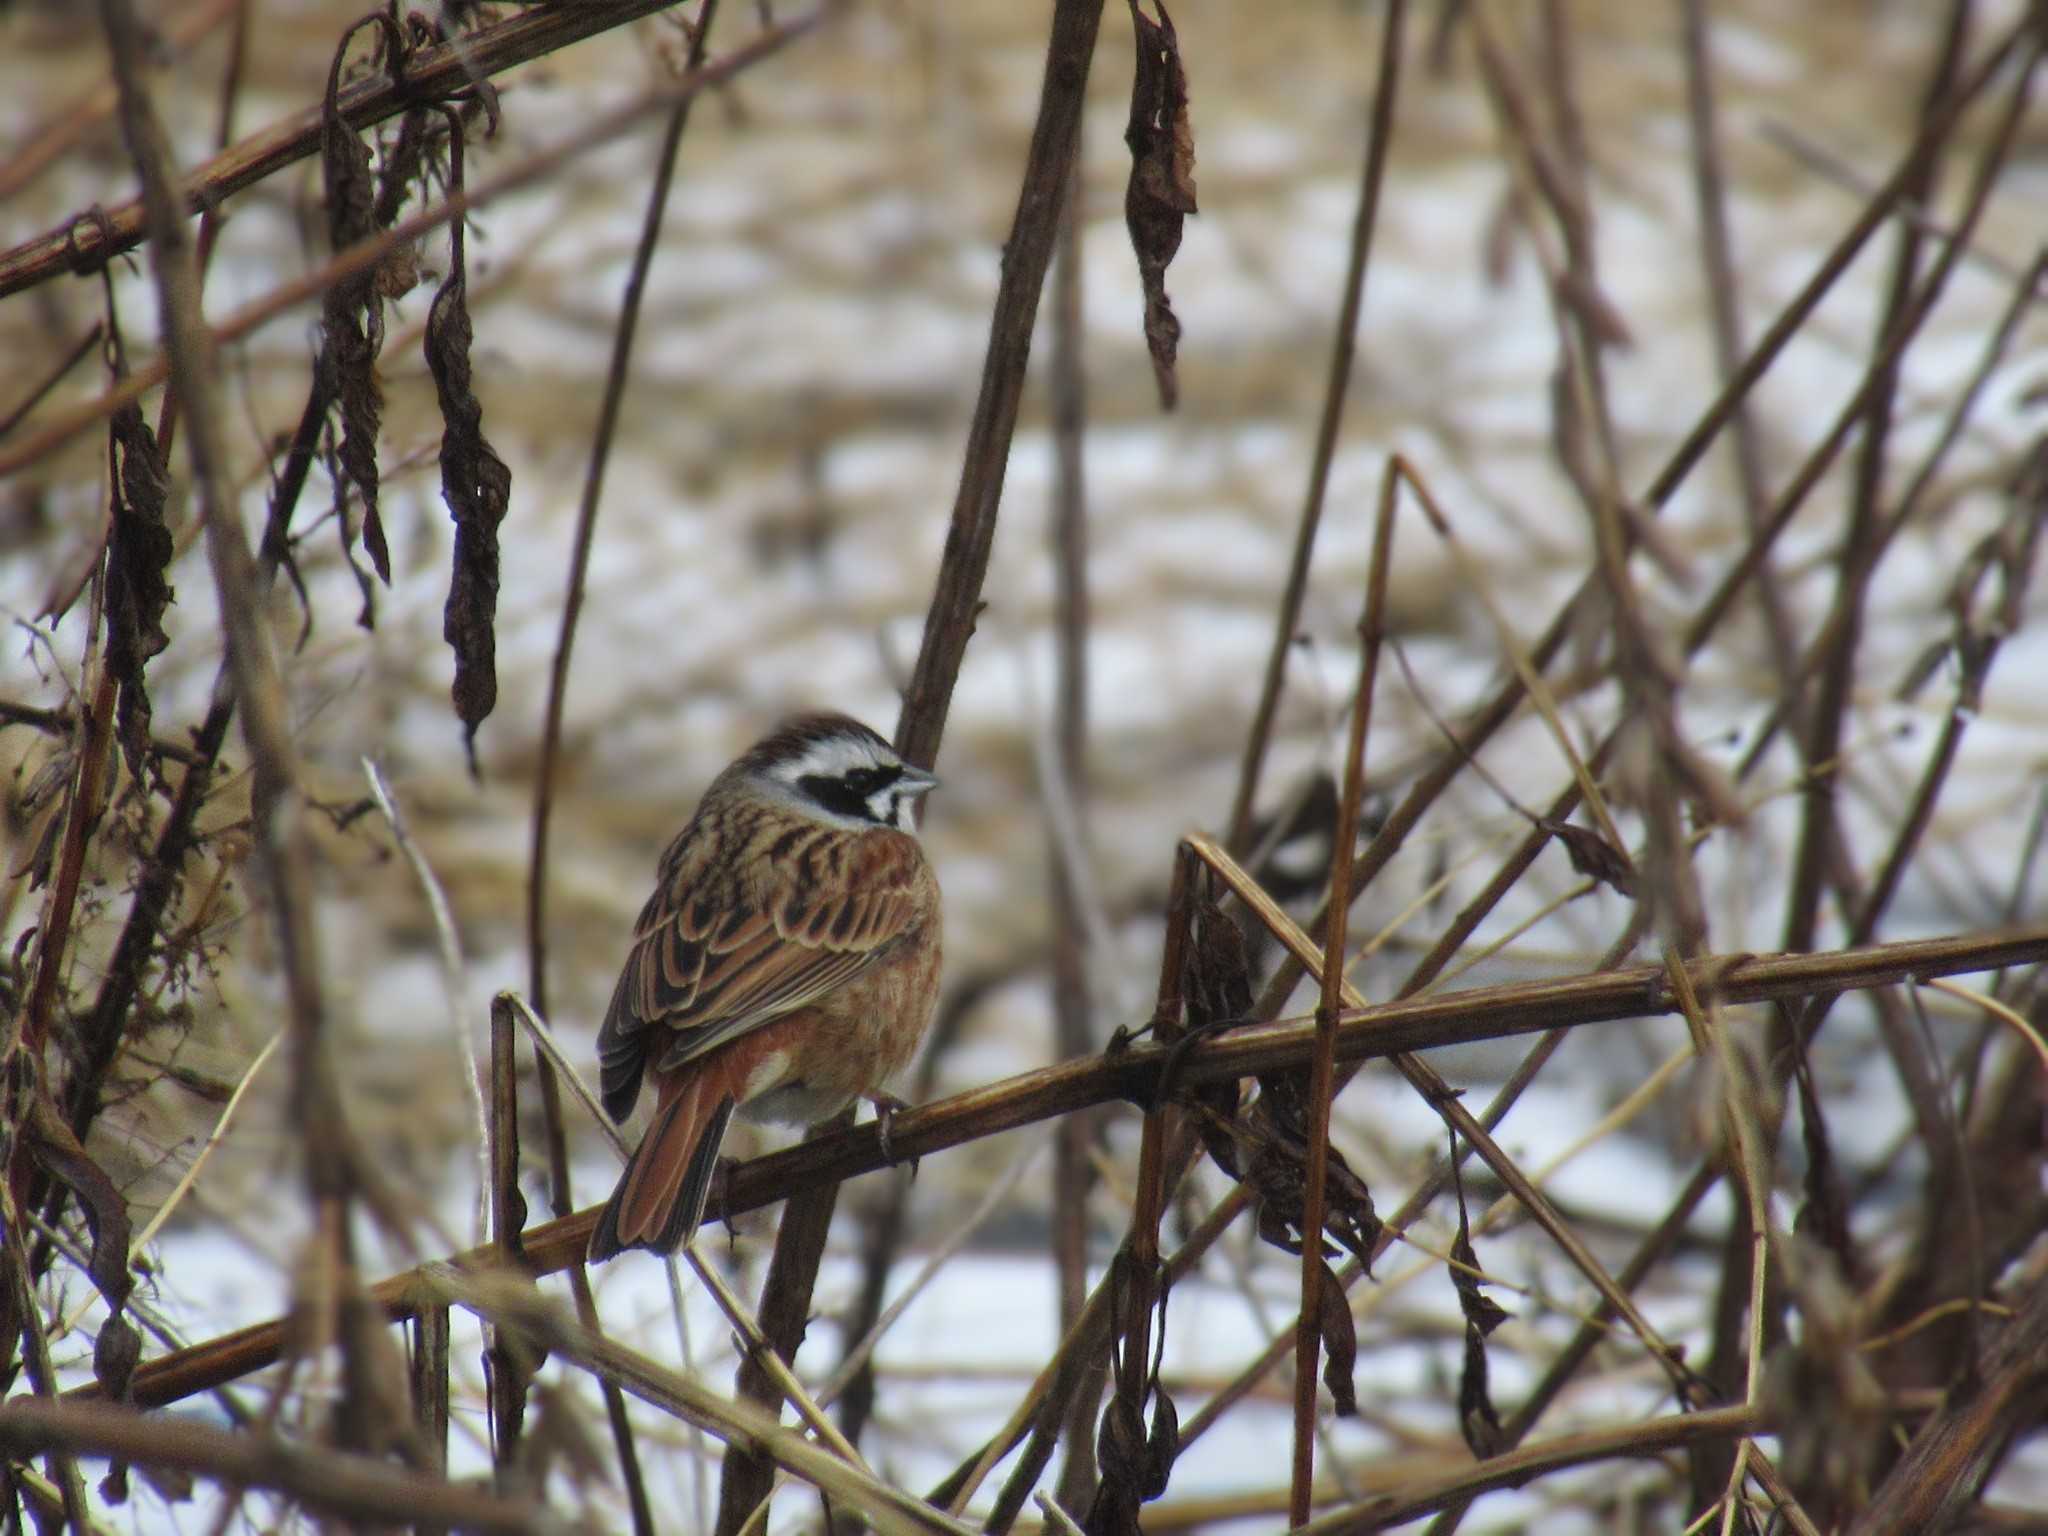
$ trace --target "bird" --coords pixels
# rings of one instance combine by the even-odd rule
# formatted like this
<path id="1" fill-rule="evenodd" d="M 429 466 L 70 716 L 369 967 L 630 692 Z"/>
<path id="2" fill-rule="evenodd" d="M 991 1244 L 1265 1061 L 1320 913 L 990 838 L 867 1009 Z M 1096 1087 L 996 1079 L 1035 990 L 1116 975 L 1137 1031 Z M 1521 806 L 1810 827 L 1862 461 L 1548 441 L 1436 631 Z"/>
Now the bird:
<path id="1" fill-rule="evenodd" d="M 818 1124 L 867 1097 L 887 1119 L 896 1103 L 880 1090 L 914 1056 L 932 1016 L 939 985 L 942 939 L 939 885 L 917 834 L 917 806 L 940 781 L 904 760 L 879 733 L 843 713 L 815 712 L 792 717 L 733 761 L 711 782 L 690 820 L 664 853 L 596 1041 L 603 1106 L 621 1124 L 632 1113 L 646 1078 L 656 1091 L 652 1119 L 592 1232 L 587 1253 L 593 1264 L 632 1247 L 672 1253 L 700 1224 L 723 1137 L 734 1114 L 793 1125 Z"/>

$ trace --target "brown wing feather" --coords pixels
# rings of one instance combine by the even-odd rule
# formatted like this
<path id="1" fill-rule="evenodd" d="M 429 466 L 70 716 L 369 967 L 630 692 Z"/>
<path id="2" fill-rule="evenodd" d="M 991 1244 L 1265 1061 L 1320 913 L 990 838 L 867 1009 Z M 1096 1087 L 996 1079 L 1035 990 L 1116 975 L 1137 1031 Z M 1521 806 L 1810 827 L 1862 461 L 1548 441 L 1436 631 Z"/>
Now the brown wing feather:
<path id="1" fill-rule="evenodd" d="M 914 931 L 921 917 L 917 894 L 922 855 L 912 837 L 886 828 L 857 833 L 801 821 L 770 808 L 713 807 L 707 802 L 662 859 L 660 884 L 645 908 L 598 1040 L 605 1106 L 617 1120 L 629 1115 L 647 1065 L 665 1072 L 845 984 Z"/>

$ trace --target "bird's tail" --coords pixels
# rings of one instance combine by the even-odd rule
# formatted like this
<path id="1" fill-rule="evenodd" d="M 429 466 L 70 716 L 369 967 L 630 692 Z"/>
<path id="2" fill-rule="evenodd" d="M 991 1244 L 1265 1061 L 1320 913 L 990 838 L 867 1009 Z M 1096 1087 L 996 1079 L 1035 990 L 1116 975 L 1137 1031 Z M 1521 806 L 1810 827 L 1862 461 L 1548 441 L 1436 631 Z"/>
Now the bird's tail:
<path id="1" fill-rule="evenodd" d="M 724 1073 L 699 1068 L 659 1080 L 660 1098 L 653 1121 L 625 1169 L 592 1234 L 586 1255 L 596 1263 L 634 1246 L 662 1253 L 674 1252 L 701 1221 L 719 1150 L 737 1102 Z"/>

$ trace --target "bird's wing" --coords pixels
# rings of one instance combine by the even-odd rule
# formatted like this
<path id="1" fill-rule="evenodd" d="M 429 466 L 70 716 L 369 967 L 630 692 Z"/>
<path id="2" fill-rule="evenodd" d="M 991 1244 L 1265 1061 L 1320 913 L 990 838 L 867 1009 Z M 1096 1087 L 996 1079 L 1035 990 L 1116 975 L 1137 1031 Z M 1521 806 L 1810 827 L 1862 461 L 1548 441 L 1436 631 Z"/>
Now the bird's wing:
<path id="1" fill-rule="evenodd" d="M 705 837 L 694 820 L 663 858 L 660 883 L 641 914 L 632 947 L 598 1038 L 606 1110 L 621 1121 L 630 1112 L 647 1064 L 669 1070 L 777 1017 L 808 1005 L 859 975 L 913 931 L 921 919 L 919 888 L 922 855 L 911 837 L 889 829 L 858 833 L 779 821 L 741 839 Z M 712 867 L 715 853 L 727 867 Z"/>

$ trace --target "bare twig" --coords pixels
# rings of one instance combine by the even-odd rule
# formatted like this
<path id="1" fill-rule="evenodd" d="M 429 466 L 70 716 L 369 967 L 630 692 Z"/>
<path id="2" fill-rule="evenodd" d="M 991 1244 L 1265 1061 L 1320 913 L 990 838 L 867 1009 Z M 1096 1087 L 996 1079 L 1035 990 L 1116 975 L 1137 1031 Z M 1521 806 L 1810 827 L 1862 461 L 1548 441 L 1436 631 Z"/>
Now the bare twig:
<path id="1" fill-rule="evenodd" d="M 403 78 L 369 77 L 344 90 L 337 105 L 351 129 L 370 128 L 425 100 L 441 99 L 476 82 L 667 8 L 674 0 L 589 0 L 569 8 L 527 7 L 464 37 L 412 54 Z M 0 298 L 66 271 L 91 271 L 153 236 L 143 198 L 107 210 L 104 225 L 78 218 L 0 255 Z M 317 104 L 261 131 L 190 173 L 182 182 L 181 201 L 184 212 L 199 212 L 320 151 L 321 111 Z"/>
<path id="2" fill-rule="evenodd" d="M 519 1320 L 539 1333 L 551 1351 L 621 1386 L 623 1390 L 667 1413 L 698 1424 L 734 1448 L 743 1447 L 775 1466 L 782 1466 L 861 1515 L 877 1530 L 899 1536 L 933 1532 L 940 1536 L 968 1536 L 966 1527 L 777 1424 L 773 1417 L 746 1401 L 731 1401 L 625 1347 L 553 1314 L 528 1314 Z M 488 1310 L 482 1299 L 466 1296 L 458 1287 L 452 1299 L 475 1310 Z"/>
<path id="3" fill-rule="evenodd" d="M 2024 1300 L 1973 1365 L 1968 1388 L 1955 1392 L 1919 1431 L 1851 1528 L 1855 1536 L 1885 1536 L 1943 1529 L 1972 1504 L 2016 1428 L 2037 1416 L 2048 1386 L 2048 1278 L 2036 1267 L 2026 1278 Z"/>
<path id="4" fill-rule="evenodd" d="M 484 1100 L 483 1075 L 466 1012 L 469 992 L 467 967 L 445 891 L 411 833 L 379 769 L 371 759 L 363 758 L 362 765 L 373 795 L 398 847 L 413 869 L 432 916 L 440 955 L 449 1026 L 462 1061 L 465 1092 L 476 1119 L 477 1193 L 473 1212 L 472 1241 L 482 1242 L 488 1221 L 487 1192 L 490 1186 L 490 1149 L 489 1116 Z"/>
<path id="5" fill-rule="evenodd" d="M 1240 856 L 1246 853 L 1259 779 L 1300 614 L 1355 355 L 1357 332 L 1398 92 L 1406 0 L 1391 0 L 1382 29 L 1378 68 L 1357 212 L 1352 234 L 1346 285 L 1333 336 L 1333 347 L 1309 481 L 1286 586 L 1280 602 L 1275 636 L 1247 741 L 1228 824 L 1225 845 Z"/>
<path id="6" fill-rule="evenodd" d="M 74 368 L 97 348 L 105 335 L 105 320 L 96 320 L 67 351 L 64 356 L 30 387 L 19 402 L 0 416 L 0 440 L 4 438 L 34 411 Z"/>
<path id="7" fill-rule="evenodd" d="M 215 346 L 235 342 L 319 295 L 335 283 L 382 263 L 393 251 L 499 197 L 540 180 L 573 158 L 610 144 L 638 121 L 727 81 L 821 24 L 843 0 L 821 0 L 820 8 L 766 30 L 748 44 L 674 83 L 655 86 L 590 119 L 574 132 L 505 171 L 338 252 L 325 263 L 233 312 L 210 331 Z M 0 449 L 0 477 L 35 462 L 83 430 L 164 383 L 173 371 L 167 355 L 140 366 L 121 384 L 92 401 L 67 409 L 23 442 Z M 526 15 L 556 14 L 536 8 Z M 595 13 L 579 6 L 578 16 Z"/>
<path id="8" fill-rule="evenodd" d="M 215 351 L 201 309 L 197 269 L 174 193 L 174 165 L 144 79 L 145 60 L 132 0 L 102 0 L 102 14 L 121 97 L 122 127 L 144 188 L 161 319 L 174 386 L 185 408 L 187 449 L 225 633 L 228 663 L 253 772 L 252 827 L 257 866 L 268 890 L 285 979 L 293 1072 L 292 1107 L 304 1141 L 304 1169 L 315 1237 L 313 1294 L 353 1319 L 357 1301 L 348 1206 L 358 1179 L 358 1153 L 349 1130 L 330 1054 L 315 924 L 311 845 L 283 693 L 261 604 L 259 575 L 231 496 L 232 476 L 219 400 Z M 345 1443 L 367 1435 L 366 1381 L 352 1370 L 339 1426 Z M 313 1339 L 333 1338 L 336 1329 L 313 1306 Z"/>
<path id="9" fill-rule="evenodd" d="M 1302 1209 L 1301 1301 L 1296 1333 L 1294 1451 L 1289 1518 L 1297 1526 L 1308 1520 L 1314 1479 L 1313 1457 L 1318 1357 L 1322 1326 L 1318 1291 L 1324 1271 L 1323 1241 L 1331 1104 L 1335 1090 L 1335 1024 L 1343 999 L 1346 932 L 1350 903 L 1334 896 L 1349 889 L 1363 792 L 1364 768 L 1380 652 L 1385 635 L 1385 611 L 1400 477 L 1398 457 L 1390 459 L 1383 474 L 1365 602 L 1360 621 L 1361 659 L 1344 765 L 1344 780 L 1331 866 L 1328 916 L 1309 1094 L 1308 1158 Z"/>
<path id="10" fill-rule="evenodd" d="M 1463 1470 L 1416 1479 L 1395 1490 L 1320 1517 L 1300 1528 L 1300 1536 L 1347 1536 L 1381 1530 L 1493 1489 L 1520 1486 L 1548 1472 L 1621 1457 L 1652 1457 L 1710 1439 L 1724 1439 L 1757 1432 L 1763 1427 L 1755 1411 L 1744 1406 L 1671 1416 L 1628 1427 L 1574 1435 L 1493 1457 Z"/>
<path id="11" fill-rule="evenodd" d="M 312 1508 L 349 1520 L 402 1524 L 423 1520 L 476 1532 L 549 1533 L 568 1531 L 569 1525 L 532 1500 L 514 1500 L 398 1469 L 364 1456 L 309 1448 L 283 1439 L 220 1430 L 192 1420 L 148 1417 L 107 1404 L 39 1401 L 17 1397 L 0 1406 L 0 1446 L 12 1457 L 56 1447 L 202 1476 L 227 1484 L 272 1489 Z"/>
<path id="12" fill-rule="evenodd" d="M 546 900 L 549 834 L 570 665 L 605 476 L 629 373 L 647 279 L 651 269 L 694 96 L 677 98 L 669 116 L 614 334 L 609 367 L 578 514 L 557 643 L 551 667 L 540 759 L 536 769 L 527 888 L 527 942 L 530 992 L 536 1012 L 546 1014 Z M 558 1218 L 574 1209 L 558 1077 L 549 1062 L 535 1064 L 543 1108 L 552 1204 Z M 622 1393 L 608 1381 L 602 1390 L 638 1536 L 652 1536 L 654 1521 Z M 686 69 L 693 76 L 703 69 L 716 0 L 705 0 L 691 37 Z M 585 1327 L 597 1328 L 596 1306 L 587 1275 L 580 1264 L 572 1269 L 571 1282 L 579 1316 Z"/>
<path id="13" fill-rule="evenodd" d="M 1090 933 L 1081 906 L 1088 842 L 1085 832 L 1089 607 L 1084 443 L 1087 399 L 1083 349 L 1081 217 L 1081 155 L 1074 155 L 1060 218 L 1051 333 L 1050 381 L 1055 471 L 1050 533 L 1055 595 L 1053 746 L 1040 770 L 1048 807 L 1053 933 L 1052 994 L 1056 1051 L 1063 1058 L 1081 1057 L 1095 1048 L 1094 1015 L 1089 983 Z M 1058 1328 L 1063 1337 L 1077 1322 L 1086 1300 L 1090 1193 L 1095 1181 L 1088 1150 L 1097 1132 L 1096 1116 L 1080 1114 L 1063 1119 L 1055 1133 L 1053 1245 L 1058 1277 Z M 1090 1430 L 1100 1389 L 1076 1392 L 1064 1436 L 1068 1453 L 1057 1490 L 1059 1504 L 1084 1509 L 1093 1492 L 1096 1459 Z M 1071 836 L 1061 836 L 1054 807 L 1062 808 Z"/>

